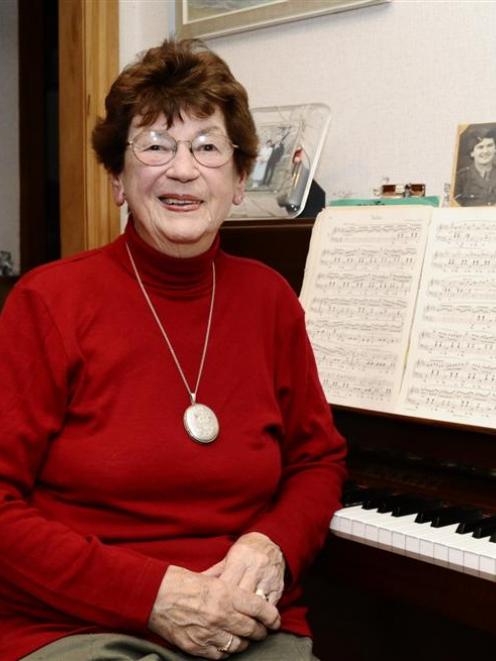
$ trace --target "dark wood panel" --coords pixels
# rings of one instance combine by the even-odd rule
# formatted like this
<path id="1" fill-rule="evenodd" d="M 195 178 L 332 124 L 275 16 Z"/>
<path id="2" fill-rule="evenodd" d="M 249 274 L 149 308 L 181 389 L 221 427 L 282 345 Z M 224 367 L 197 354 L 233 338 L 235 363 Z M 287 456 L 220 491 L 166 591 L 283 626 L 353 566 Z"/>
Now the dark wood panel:
<path id="1" fill-rule="evenodd" d="M 441 661 L 466 660 L 476 658 L 492 658 L 496 641 L 496 584 L 352 542 L 330 536 L 326 546 L 309 572 L 305 585 L 310 621 L 314 635 L 315 652 L 321 661 L 417 661 L 421 659 Z"/>
<path id="2" fill-rule="evenodd" d="M 226 221 L 220 230 L 222 247 L 229 253 L 258 259 L 281 273 L 289 282 L 297 294 L 299 294 L 303 279 L 304 270 L 314 219 L 308 218 L 299 218 L 289 221 L 284 220 L 250 221 Z"/>

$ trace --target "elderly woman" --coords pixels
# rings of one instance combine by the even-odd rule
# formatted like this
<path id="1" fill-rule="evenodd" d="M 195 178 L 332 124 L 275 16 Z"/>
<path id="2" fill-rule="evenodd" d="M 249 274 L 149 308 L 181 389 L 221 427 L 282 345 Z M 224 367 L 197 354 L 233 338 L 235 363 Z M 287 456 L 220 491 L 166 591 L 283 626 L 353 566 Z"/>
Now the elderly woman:
<path id="1" fill-rule="evenodd" d="M 222 659 L 237 652 L 239 660 L 313 659 L 300 588 L 301 575 L 323 543 L 332 511 L 337 508 L 343 476 L 344 442 L 334 428 L 319 382 L 299 302 L 282 277 L 260 263 L 227 255 L 219 247 L 218 231 L 230 208 L 242 200 L 245 180 L 255 159 L 257 141 L 245 91 L 222 60 L 197 42 L 165 42 L 122 72 L 107 95 L 106 117 L 99 122 L 92 137 L 97 156 L 111 175 L 116 204 L 127 204 L 130 214 L 125 233 L 108 246 L 43 266 L 24 277 L 10 296 L 3 313 L 0 334 L 2 395 L 0 421 L 0 658 L 4 661 L 140 659 L 155 660 Z"/>

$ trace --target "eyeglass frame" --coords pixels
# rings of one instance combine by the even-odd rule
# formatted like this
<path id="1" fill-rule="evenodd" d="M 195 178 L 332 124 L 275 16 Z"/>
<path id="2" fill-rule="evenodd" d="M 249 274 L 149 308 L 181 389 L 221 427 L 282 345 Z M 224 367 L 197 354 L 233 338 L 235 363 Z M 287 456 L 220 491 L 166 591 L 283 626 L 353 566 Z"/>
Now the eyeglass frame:
<path id="1" fill-rule="evenodd" d="M 177 140 L 166 131 L 158 131 L 154 129 L 146 128 L 136 134 L 133 139 L 126 141 L 126 147 L 131 147 L 132 152 L 136 159 L 142 164 L 148 167 L 162 167 L 172 162 L 176 157 L 179 144 L 184 143 L 189 144 L 189 151 L 196 163 L 197 163 L 203 167 L 214 169 L 220 168 L 228 162 L 235 150 L 240 148 L 239 145 L 233 143 L 228 136 L 222 133 L 214 133 L 226 139 L 232 149 L 230 154 L 226 161 L 218 165 L 205 165 L 198 160 L 192 148 L 192 144 L 195 139 L 201 136 L 209 136 L 208 132 L 200 132 L 191 139 L 193 140 Z M 175 147 L 172 151 L 172 157 L 163 163 L 155 164 L 146 163 L 141 160 L 137 154 L 134 147 L 134 143 L 137 138 L 145 132 L 153 132 L 167 135 L 175 145 Z"/>

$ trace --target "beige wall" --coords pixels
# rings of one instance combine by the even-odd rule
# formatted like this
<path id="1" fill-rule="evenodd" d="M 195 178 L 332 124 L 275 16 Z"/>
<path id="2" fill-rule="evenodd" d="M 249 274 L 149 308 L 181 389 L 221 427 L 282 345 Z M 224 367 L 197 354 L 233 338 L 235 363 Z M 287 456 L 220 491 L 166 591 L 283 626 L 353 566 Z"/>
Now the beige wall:
<path id="1" fill-rule="evenodd" d="M 393 183 L 426 182 L 428 194 L 439 194 L 451 175 L 457 123 L 496 122 L 496 2 L 491 0 L 394 0 L 390 3 L 214 39 L 209 42 L 231 65 L 234 72 L 248 88 L 252 105 L 287 104 L 320 101 L 328 104 L 332 111 L 331 127 L 316 177 L 330 198 L 345 196 L 369 196 L 382 177 L 388 176 Z"/>
<path id="2" fill-rule="evenodd" d="M 450 180 L 457 124 L 496 121 L 496 0 L 394 0 L 389 3 L 211 39 L 208 43 L 228 61 L 234 72 L 248 89 L 252 107 L 322 101 L 331 107 L 333 119 L 316 178 L 331 198 L 345 196 L 368 196 L 383 177 L 388 176 L 392 182 L 426 182 L 428 194 L 441 194 L 444 183 Z M 140 37 L 139 49 L 155 44 L 166 33 L 153 15 L 161 9 L 165 15 L 173 9 L 172 0 L 137 2 L 121 0 L 121 7 L 127 2 L 141 7 L 132 22 L 121 22 L 121 38 L 127 53 L 121 64 L 129 59 L 131 41 Z"/>

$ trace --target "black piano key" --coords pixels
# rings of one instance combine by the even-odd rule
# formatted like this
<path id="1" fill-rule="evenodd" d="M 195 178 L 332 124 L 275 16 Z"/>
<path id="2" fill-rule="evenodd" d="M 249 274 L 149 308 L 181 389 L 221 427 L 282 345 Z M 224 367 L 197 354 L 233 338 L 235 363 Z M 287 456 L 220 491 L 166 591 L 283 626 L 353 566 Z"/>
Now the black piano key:
<path id="1" fill-rule="evenodd" d="M 475 509 L 455 506 L 451 506 L 440 509 L 438 513 L 433 518 L 430 526 L 438 528 L 448 526 L 463 521 L 480 519 L 481 515 L 480 511 Z"/>
<path id="2" fill-rule="evenodd" d="M 374 509 L 377 505 L 380 499 L 391 494 L 391 491 L 381 488 L 377 488 L 357 486 L 353 486 L 353 487 L 345 489 L 342 498 L 343 505 L 347 507 L 359 505 L 367 509 Z"/>
<path id="3" fill-rule="evenodd" d="M 394 495 L 384 497 L 378 507 L 378 513 L 384 513 L 391 512 L 393 516 L 397 516 L 398 517 L 418 512 L 421 508 L 426 506 L 426 500 L 418 496 L 411 494 L 392 494 Z"/>
<path id="4" fill-rule="evenodd" d="M 420 512 L 428 508 L 435 506 L 440 506 L 440 501 L 428 501 L 423 498 L 417 497 L 413 497 L 409 499 L 405 499 L 404 503 L 399 503 L 394 506 L 392 510 L 392 516 L 398 517 L 405 516 Z"/>
<path id="5" fill-rule="evenodd" d="M 388 489 L 372 489 L 365 499 L 363 503 L 362 508 L 368 510 L 375 509 L 382 505 L 388 497 L 394 494 Z"/>
<path id="6" fill-rule="evenodd" d="M 415 519 L 415 523 L 423 523 L 427 522 L 432 521 L 439 511 L 443 508 L 441 503 L 436 503 L 432 505 L 429 505 L 425 508 L 419 511 Z"/>
<path id="7" fill-rule="evenodd" d="M 496 531 L 496 516 L 489 517 L 480 523 L 475 529 L 473 533 L 473 537 L 480 539 L 481 538 L 493 535 Z"/>
<path id="8" fill-rule="evenodd" d="M 476 518 L 471 520 L 465 521 L 460 522 L 457 528 L 456 532 L 460 534 L 474 533 L 477 528 L 487 523 L 496 522 L 496 516 L 490 516 L 486 514 L 482 513 L 479 519 Z"/>
<path id="9" fill-rule="evenodd" d="M 364 487 L 356 486 L 350 488 L 344 488 L 342 499 L 342 503 L 344 507 L 356 506 L 364 502 L 367 494 L 370 490 Z"/>
<path id="10" fill-rule="evenodd" d="M 495 543 L 496 543 L 496 533 L 495 533 L 493 534 L 492 534 L 489 540 L 490 542 Z"/>

